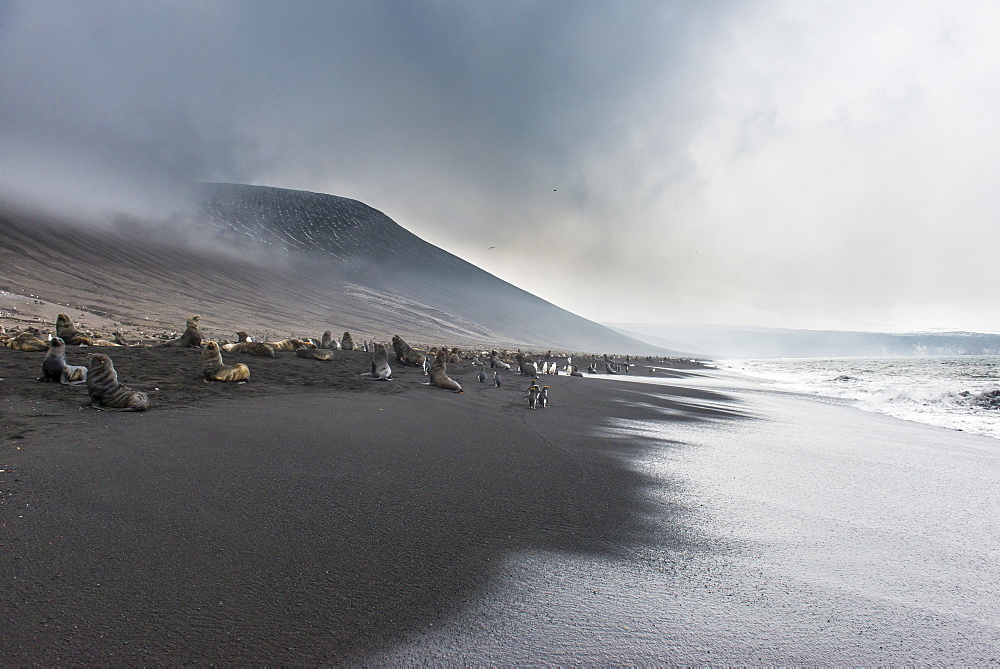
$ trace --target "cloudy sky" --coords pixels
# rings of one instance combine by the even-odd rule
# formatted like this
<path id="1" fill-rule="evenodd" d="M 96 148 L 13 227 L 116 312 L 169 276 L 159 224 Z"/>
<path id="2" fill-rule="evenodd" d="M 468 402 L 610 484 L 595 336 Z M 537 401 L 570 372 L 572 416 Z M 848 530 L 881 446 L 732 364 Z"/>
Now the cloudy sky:
<path id="1" fill-rule="evenodd" d="M 325 192 L 363 200 L 429 241 L 565 308 L 598 321 L 750 324 L 789 327 L 865 329 L 957 328 L 1000 332 L 1000 39 L 1000 3 L 885 1 L 645 2 L 634 0 L 275 2 L 0 2 L 0 193 L 84 208 L 167 209 L 183 183 L 200 180 L 243 182 Z"/>

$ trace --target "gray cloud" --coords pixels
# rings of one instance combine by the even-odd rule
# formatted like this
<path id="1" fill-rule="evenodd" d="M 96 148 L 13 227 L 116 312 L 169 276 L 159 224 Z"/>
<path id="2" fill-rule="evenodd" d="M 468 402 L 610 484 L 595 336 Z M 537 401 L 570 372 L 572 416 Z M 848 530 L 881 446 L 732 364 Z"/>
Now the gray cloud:
<path id="1" fill-rule="evenodd" d="M 997 131 L 996 31 L 1000 10 L 990 3 L 871 3 L 537 2 L 64 3 L 28 2 L 0 4 L 0 184 L 9 194 L 102 209 L 168 210 L 191 180 L 222 180 L 307 189 L 362 199 L 425 238 L 547 299 L 591 318 L 616 321 L 735 322 L 804 327 L 945 326 L 1000 330 L 995 302 L 981 288 L 995 282 L 989 257 L 1000 236 L 993 222 Z"/>

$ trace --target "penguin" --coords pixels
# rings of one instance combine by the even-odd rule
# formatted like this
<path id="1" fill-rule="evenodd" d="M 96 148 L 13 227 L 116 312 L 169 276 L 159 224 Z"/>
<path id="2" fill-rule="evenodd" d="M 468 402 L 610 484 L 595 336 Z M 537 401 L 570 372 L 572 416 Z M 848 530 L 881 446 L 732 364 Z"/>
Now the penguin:
<path id="1" fill-rule="evenodd" d="M 479 375 L 478 373 L 477 378 L 480 383 L 484 383 L 486 380 L 486 373 L 484 369 L 479 371 Z"/>
<path id="2" fill-rule="evenodd" d="M 526 397 L 529 402 L 529 409 L 536 409 L 540 392 L 539 386 L 533 384 L 529 389 Z"/>
<path id="3" fill-rule="evenodd" d="M 429 375 L 430 371 L 430 364 L 429 360 L 427 356 L 424 357 L 423 366 L 423 371 L 425 375 Z"/>
<path id="4" fill-rule="evenodd" d="M 549 386 L 543 386 L 539 393 L 538 401 L 541 408 L 546 408 L 548 401 L 548 394 Z"/>
<path id="5" fill-rule="evenodd" d="M 499 374 L 499 372 L 494 371 L 494 386 L 496 387 L 500 387 L 501 385 L 501 378 Z"/>

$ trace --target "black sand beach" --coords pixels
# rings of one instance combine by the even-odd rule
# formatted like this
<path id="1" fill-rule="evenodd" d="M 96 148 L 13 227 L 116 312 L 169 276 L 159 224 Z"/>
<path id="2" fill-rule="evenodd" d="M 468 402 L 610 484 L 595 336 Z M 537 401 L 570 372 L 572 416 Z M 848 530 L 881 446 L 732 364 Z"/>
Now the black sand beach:
<path id="1" fill-rule="evenodd" d="M 252 367 L 250 384 L 206 384 L 198 378 L 198 350 L 131 347 L 110 351 L 124 383 L 150 393 L 153 409 L 143 414 L 104 413 L 89 409 L 86 389 L 34 381 L 42 356 L 1 349 L 4 431 L 0 455 L 6 624 L 0 654 L 11 661 L 44 663 L 247 662 L 281 663 L 363 661 L 369 654 L 440 626 L 460 612 L 496 579 L 504 557 L 526 548 L 608 556 L 644 542 L 644 477 L 626 466 L 630 445 L 594 438 L 592 431 L 616 406 L 607 400 L 607 386 L 568 376 L 544 377 L 552 389 L 552 407 L 530 412 L 522 399 L 528 380 L 508 373 L 501 388 L 476 382 L 472 366 L 448 370 L 467 390 L 460 396 L 427 386 L 420 370 L 397 370 L 398 381 L 380 384 L 358 375 L 367 368 L 367 353 L 338 351 L 333 362 L 316 362 L 281 353 L 274 359 L 239 357 Z M 696 421 L 712 413 L 691 407 L 683 418 Z M 617 406 L 623 415 L 650 413 L 647 409 Z"/>

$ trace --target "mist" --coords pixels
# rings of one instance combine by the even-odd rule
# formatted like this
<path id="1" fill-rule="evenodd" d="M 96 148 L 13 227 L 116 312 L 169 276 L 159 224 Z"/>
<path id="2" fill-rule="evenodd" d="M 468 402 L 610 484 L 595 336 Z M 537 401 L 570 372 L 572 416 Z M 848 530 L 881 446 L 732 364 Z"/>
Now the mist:
<path id="1" fill-rule="evenodd" d="M 261 184 L 333 194 L 364 201 L 421 237 L 551 302 L 598 321 L 751 324 L 781 327 L 893 330 L 935 328 L 1000 331 L 992 253 L 1000 241 L 995 212 L 998 84 L 995 71 L 1000 8 L 991 3 L 603 2 L 415 3 L 89 3 L 11 2 L 0 5 L 0 196 L 103 219 L 121 213 L 163 221 L 190 205 L 191 183 L 209 181 Z"/>

